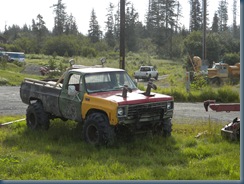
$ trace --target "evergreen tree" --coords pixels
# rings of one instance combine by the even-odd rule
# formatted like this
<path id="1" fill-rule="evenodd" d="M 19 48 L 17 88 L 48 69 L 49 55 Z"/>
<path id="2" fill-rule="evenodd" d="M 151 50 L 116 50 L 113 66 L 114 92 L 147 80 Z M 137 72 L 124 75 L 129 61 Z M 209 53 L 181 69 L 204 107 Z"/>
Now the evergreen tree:
<path id="1" fill-rule="evenodd" d="M 235 37 L 239 37 L 238 34 L 238 28 L 236 23 L 237 9 L 237 0 L 233 0 L 233 36 Z"/>
<path id="2" fill-rule="evenodd" d="M 219 3 L 218 11 L 219 23 L 219 27 L 220 31 L 225 31 L 229 28 L 227 26 L 228 16 L 227 1 L 225 0 L 221 0 Z"/>
<path id="3" fill-rule="evenodd" d="M 175 30 L 176 34 L 178 32 L 178 28 L 180 27 L 179 17 L 181 17 L 182 16 L 181 11 L 182 13 L 182 8 L 179 2 L 180 1 L 177 1 L 176 6 L 176 15 Z"/>
<path id="4" fill-rule="evenodd" d="M 58 0 L 58 3 L 53 5 L 52 8 L 54 8 L 54 12 L 56 15 L 54 19 L 54 23 L 53 34 L 56 35 L 62 35 L 64 33 L 66 20 L 67 19 L 67 15 L 65 11 L 66 7 L 62 1 L 63 0 Z"/>
<path id="5" fill-rule="evenodd" d="M 219 28 L 218 25 L 219 27 L 219 20 L 217 12 L 215 12 L 213 19 L 212 27 L 212 31 L 214 32 L 218 32 Z"/>
<path id="6" fill-rule="evenodd" d="M 149 0 L 149 6 L 147 16 L 147 28 L 149 35 L 150 33 L 151 38 L 158 29 L 159 31 L 160 25 L 160 21 L 161 19 L 160 14 L 159 10 L 160 12 L 159 4 L 158 0 Z"/>
<path id="7" fill-rule="evenodd" d="M 190 29 L 191 33 L 193 31 L 197 31 L 202 29 L 202 14 L 201 5 L 199 1 L 200 0 L 191 0 L 189 1 L 190 3 L 191 8 L 190 17 Z"/>
<path id="8" fill-rule="evenodd" d="M 114 16 L 115 20 L 114 25 L 114 35 L 116 40 L 119 40 L 120 36 L 120 4 L 119 1 L 117 6 L 118 8 L 115 15 Z"/>
<path id="9" fill-rule="evenodd" d="M 178 18 L 180 15 L 180 7 L 179 3 L 175 0 L 149 0 L 149 4 L 147 16 L 147 31 L 155 44 L 156 44 L 158 49 L 158 53 L 162 54 L 163 55 L 167 55 L 171 57 L 172 45 L 172 38 L 174 30 L 176 30 L 178 26 Z"/>
<path id="10" fill-rule="evenodd" d="M 64 31 L 66 35 L 67 35 L 71 34 L 76 35 L 78 34 L 78 30 L 77 26 L 76 21 L 72 14 L 71 15 L 67 17 L 67 19 L 65 23 L 65 29 Z"/>
<path id="11" fill-rule="evenodd" d="M 99 41 L 102 35 L 102 32 L 100 31 L 100 27 L 98 23 L 96 15 L 94 9 L 92 9 L 90 22 L 89 25 L 90 29 L 88 31 L 88 36 L 93 44 L 94 43 L 95 43 Z"/>
<path id="12" fill-rule="evenodd" d="M 11 25 L 13 26 L 9 26 L 7 29 L 5 26 L 5 30 L 3 34 L 5 38 L 6 38 L 8 43 L 11 43 L 18 38 L 20 38 L 21 28 L 17 25 Z"/>
<path id="13" fill-rule="evenodd" d="M 105 39 L 107 43 L 110 47 L 114 47 L 115 45 L 114 27 L 114 21 L 113 16 L 114 18 L 113 13 L 114 6 L 111 2 L 109 5 L 109 8 L 107 9 L 108 13 L 106 16 L 107 16 L 107 21 L 105 22 L 106 24 L 106 30 L 107 30 L 105 34 Z"/>
<path id="14" fill-rule="evenodd" d="M 129 51 L 136 51 L 136 47 L 137 37 L 135 27 L 136 27 L 136 23 L 138 18 L 138 14 L 135 10 L 133 4 L 129 3 L 127 3 L 126 6 L 125 23 L 125 42 L 127 47 Z"/>
<path id="15" fill-rule="evenodd" d="M 42 16 L 39 14 L 38 13 L 36 20 L 38 22 L 35 22 L 34 18 L 32 21 L 32 32 L 35 37 L 36 43 L 36 48 L 35 52 L 38 53 L 40 52 L 42 45 L 44 41 L 45 36 L 49 35 L 48 34 L 48 30 L 45 25 L 45 23 Z"/>

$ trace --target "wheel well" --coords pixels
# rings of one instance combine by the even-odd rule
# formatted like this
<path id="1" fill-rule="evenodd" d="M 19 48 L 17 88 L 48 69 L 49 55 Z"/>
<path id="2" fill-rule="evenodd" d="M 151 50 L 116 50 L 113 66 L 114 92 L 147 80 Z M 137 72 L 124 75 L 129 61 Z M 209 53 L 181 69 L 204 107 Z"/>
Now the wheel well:
<path id="1" fill-rule="evenodd" d="M 100 113 L 104 115 L 108 118 L 108 117 L 107 113 L 101 110 L 97 109 L 90 109 L 87 113 L 85 118 L 86 118 L 91 114 L 96 113 Z"/>
<path id="2" fill-rule="evenodd" d="M 43 105 L 42 101 L 40 99 L 36 98 L 30 98 L 29 100 L 29 104 L 37 103 L 37 102 L 42 104 L 40 105 Z"/>

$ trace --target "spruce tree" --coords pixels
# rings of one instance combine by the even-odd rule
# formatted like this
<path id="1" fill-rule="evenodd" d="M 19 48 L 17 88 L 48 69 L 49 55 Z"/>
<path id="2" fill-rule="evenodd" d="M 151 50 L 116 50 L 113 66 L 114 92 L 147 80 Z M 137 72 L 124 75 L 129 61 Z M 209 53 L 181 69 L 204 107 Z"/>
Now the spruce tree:
<path id="1" fill-rule="evenodd" d="M 94 43 L 95 43 L 99 41 L 102 35 L 102 32 L 100 31 L 100 27 L 98 23 L 96 14 L 94 9 L 92 9 L 90 21 L 89 26 L 90 29 L 88 31 L 88 36 L 93 44 Z"/>

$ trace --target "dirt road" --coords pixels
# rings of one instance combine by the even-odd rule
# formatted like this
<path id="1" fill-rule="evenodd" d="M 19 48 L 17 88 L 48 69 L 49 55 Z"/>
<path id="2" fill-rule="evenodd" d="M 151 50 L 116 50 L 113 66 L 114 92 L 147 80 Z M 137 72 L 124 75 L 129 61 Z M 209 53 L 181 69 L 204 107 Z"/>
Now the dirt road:
<path id="1" fill-rule="evenodd" d="M 189 119 L 194 122 L 195 119 L 205 120 L 210 118 L 211 122 L 216 120 L 222 122 L 228 122 L 232 121 L 235 117 L 240 117 L 240 112 L 228 112 L 230 113 L 222 112 L 215 112 L 210 109 L 209 112 L 206 112 L 201 101 L 198 103 L 175 103 L 174 118 L 180 121 L 180 119 Z M 23 103 L 22 102 L 19 95 L 19 86 L 0 86 L 0 116 L 7 115 L 24 115 L 26 112 L 27 105 Z"/>

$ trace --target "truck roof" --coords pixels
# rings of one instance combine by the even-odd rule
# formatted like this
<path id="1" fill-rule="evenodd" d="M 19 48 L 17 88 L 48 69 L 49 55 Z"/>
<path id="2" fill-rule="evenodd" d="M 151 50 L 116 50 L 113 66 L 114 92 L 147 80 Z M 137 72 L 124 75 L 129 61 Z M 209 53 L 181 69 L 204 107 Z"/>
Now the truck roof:
<path id="1" fill-rule="evenodd" d="M 94 67 L 90 66 L 92 67 L 78 68 L 70 70 L 72 71 L 76 71 L 82 73 L 93 73 L 108 72 L 120 72 L 125 70 L 116 68 L 100 67 Z"/>

